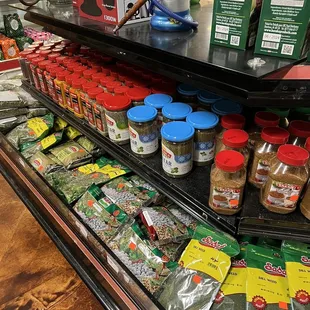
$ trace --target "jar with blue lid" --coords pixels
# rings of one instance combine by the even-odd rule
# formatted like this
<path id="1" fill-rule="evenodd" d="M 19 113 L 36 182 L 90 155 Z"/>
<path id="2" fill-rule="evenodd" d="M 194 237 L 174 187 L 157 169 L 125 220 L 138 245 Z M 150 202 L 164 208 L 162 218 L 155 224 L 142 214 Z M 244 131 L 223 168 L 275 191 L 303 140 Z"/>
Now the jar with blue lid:
<path id="1" fill-rule="evenodd" d="M 222 99 L 223 98 L 211 92 L 210 92 L 202 90 L 198 92 L 197 96 L 198 102 L 198 106 L 197 110 L 206 111 L 211 111 L 211 106 L 216 102 Z"/>
<path id="2" fill-rule="evenodd" d="M 158 135 L 159 139 L 161 137 L 160 134 L 161 129 L 163 120 L 162 111 L 163 107 L 168 104 L 172 103 L 173 99 L 171 96 L 164 94 L 153 94 L 148 96 L 144 99 L 144 103 L 147 107 L 148 106 L 155 108 L 157 111 L 157 121 Z"/>
<path id="3" fill-rule="evenodd" d="M 194 143 L 194 163 L 198 166 L 203 166 L 211 164 L 213 161 L 215 153 L 215 145 L 216 131 L 215 127 L 218 125 L 219 119 L 217 115 L 211 112 L 205 111 L 197 111 L 189 115 L 186 120 L 195 130 Z"/>
<path id="4" fill-rule="evenodd" d="M 157 152 L 158 148 L 158 135 L 156 119 L 157 117 L 157 111 L 154 107 L 146 106 L 137 106 L 128 110 L 127 114 L 129 126 L 130 141 L 131 149 L 133 153 L 140 157 L 149 157 L 153 155 Z"/>
<path id="5" fill-rule="evenodd" d="M 162 140 L 162 166 L 165 173 L 169 176 L 175 178 L 179 178 L 187 176 L 191 172 L 193 164 L 193 139 L 195 130 L 189 123 L 180 121 L 173 121 L 175 122 L 170 122 L 164 125 L 161 130 Z"/>
<path id="6" fill-rule="evenodd" d="M 236 102 L 224 99 L 225 100 L 220 100 L 213 103 L 211 107 L 211 111 L 219 116 L 222 116 L 230 114 L 241 114 L 243 109 L 241 104 L 240 104 Z"/>
<path id="7" fill-rule="evenodd" d="M 174 102 L 174 103 L 167 105 L 162 109 L 163 119 L 163 124 L 174 121 L 185 121 L 187 116 L 191 113 L 192 113 L 192 107 L 189 105 L 184 103 Z"/>
<path id="8" fill-rule="evenodd" d="M 191 85 L 185 84 L 180 84 L 177 88 L 178 101 L 189 104 L 193 109 L 194 111 L 197 109 L 198 105 L 197 99 L 197 95 L 199 91 L 200 90 Z"/>

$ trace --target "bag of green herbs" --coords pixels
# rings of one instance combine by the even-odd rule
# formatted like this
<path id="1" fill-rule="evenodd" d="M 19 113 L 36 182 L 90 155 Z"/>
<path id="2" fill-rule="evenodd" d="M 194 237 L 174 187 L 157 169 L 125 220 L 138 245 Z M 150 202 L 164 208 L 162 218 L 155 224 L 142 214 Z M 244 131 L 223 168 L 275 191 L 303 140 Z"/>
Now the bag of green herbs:
<path id="1" fill-rule="evenodd" d="M 53 172 L 58 171 L 62 169 L 64 169 L 63 166 L 60 165 L 55 162 L 47 156 L 41 152 L 40 151 L 36 153 L 28 160 L 33 167 L 37 171 L 43 176 Z"/>
<path id="2" fill-rule="evenodd" d="M 158 300 L 164 306 L 166 310 L 178 309 L 179 310 L 198 310 L 202 309 L 206 310 L 210 309 L 214 300 L 219 290 L 227 275 L 231 265 L 231 258 L 239 254 L 239 246 L 236 240 L 226 233 L 217 230 L 207 225 L 198 224 L 192 239 L 183 253 L 179 261 L 179 266 L 166 280 L 160 291 Z"/>
<path id="3" fill-rule="evenodd" d="M 78 130 L 73 127 L 69 125 L 65 129 L 65 133 L 66 137 L 70 140 L 73 140 L 78 137 L 82 135 Z"/>
<path id="4" fill-rule="evenodd" d="M 97 157 L 104 154 L 106 152 L 100 148 L 93 142 L 86 137 L 85 136 L 81 136 L 76 139 L 77 144 L 78 143 L 93 156 Z"/>
<path id="5" fill-rule="evenodd" d="M 61 118 L 57 116 L 55 119 L 54 124 L 54 129 L 55 131 L 59 131 L 65 129 L 68 125 L 68 123 L 64 120 Z"/>
<path id="6" fill-rule="evenodd" d="M 0 92 L 0 109 L 9 109 L 24 108 L 28 106 L 27 102 L 23 101 L 19 95 L 14 91 L 10 90 L 5 90 Z M 6 84 L 6 86 L 4 84 L 3 87 L 8 87 L 12 84 Z"/>
<path id="7" fill-rule="evenodd" d="M 0 121 L 0 132 L 4 133 L 5 134 L 7 133 L 18 125 L 22 123 L 27 121 L 27 120 L 26 116 L 22 115 L 22 116 L 13 117 L 2 119 Z"/>
<path id="8" fill-rule="evenodd" d="M 116 205 L 111 202 L 96 185 L 91 185 L 86 192 L 78 201 L 73 208 L 82 219 L 84 223 L 88 225 L 99 237 L 102 241 L 106 242 L 116 235 L 121 226 L 129 220 L 128 216 Z"/>
<path id="9" fill-rule="evenodd" d="M 29 37 L 23 36 L 19 37 L 16 37 L 15 40 L 18 47 L 20 51 L 22 51 L 26 48 L 28 48 L 31 43 L 32 45 L 33 40 Z"/>
<path id="10" fill-rule="evenodd" d="M 21 115 L 29 113 L 28 112 L 28 108 L 17 108 L 15 109 L 0 109 L 0 119 L 3 119 L 7 118 Z"/>
<path id="11" fill-rule="evenodd" d="M 250 244 L 247 247 L 246 255 L 247 265 L 247 281 L 246 288 L 247 310 L 255 310 L 259 309 L 270 310 L 291 309 L 289 296 L 288 285 L 285 268 L 285 264 L 280 251 L 264 248 Z"/>
<path id="12" fill-rule="evenodd" d="M 137 222 L 134 222 L 131 226 L 125 225 L 113 239 L 109 243 L 109 245 L 118 258 L 145 287 L 150 293 L 155 293 L 160 287 L 167 277 L 176 266 L 177 264 L 174 262 L 163 261 L 163 257 L 156 255 L 153 251 L 143 240 L 144 236 Z"/>
<path id="13" fill-rule="evenodd" d="M 3 16 L 5 32 L 6 32 L 6 36 L 13 38 L 17 37 L 24 36 L 24 29 L 21 21 L 18 14 L 16 13 L 12 14 L 6 15 Z"/>
<path id="14" fill-rule="evenodd" d="M 133 185 L 127 178 L 123 177 L 119 177 L 111 181 L 106 184 L 101 188 L 104 193 L 116 204 L 125 212 L 130 216 L 134 217 L 140 213 L 143 207 L 145 207 L 151 204 L 156 193 L 147 189 Z"/>
<path id="15" fill-rule="evenodd" d="M 310 310 L 310 248 L 309 244 L 302 243 L 294 241 L 283 241 L 282 246 L 282 250 L 284 254 L 285 263 L 288 280 L 289 294 L 291 302 L 292 310 Z"/>
<path id="16" fill-rule="evenodd" d="M 27 118 L 31 118 L 41 116 L 43 116 L 49 113 L 49 110 L 46 108 L 30 108 L 28 109 Z M 57 131 L 59 131 L 58 129 Z"/>
<path id="17" fill-rule="evenodd" d="M 6 135 L 7 138 L 12 145 L 17 149 L 19 149 L 20 145 L 24 143 L 37 141 L 42 139 L 47 136 L 49 132 L 53 126 L 54 118 L 53 114 L 48 114 L 42 117 L 37 117 L 30 119 L 26 122 L 19 125 Z"/>

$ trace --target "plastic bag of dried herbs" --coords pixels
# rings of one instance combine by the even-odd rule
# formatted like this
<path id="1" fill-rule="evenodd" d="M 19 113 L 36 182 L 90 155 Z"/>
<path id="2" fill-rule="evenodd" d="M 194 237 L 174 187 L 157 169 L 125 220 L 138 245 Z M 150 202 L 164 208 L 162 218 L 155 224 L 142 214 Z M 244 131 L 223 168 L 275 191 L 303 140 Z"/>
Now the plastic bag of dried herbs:
<path id="1" fill-rule="evenodd" d="M 40 151 L 36 153 L 29 159 L 30 164 L 43 176 L 53 172 L 58 171 L 62 169 L 64 169 L 64 167 L 58 164 L 51 159 L 47 156 L 41 152 Z"/>
<path id="2" fill-rule="evenodd" d="M 247 309 L 252 310 L 262 309 L 267 310 L 271 310 L 290 309 L 290 303 L 287 276 L 286 278 L 285 264 L 280 251 L 255 246 L 251 244 L 247 246 L 246 256 L 247 264 L 247 282 L 246 287 Z"/>
<path id="3" fill-rule="evenodd" d="M 116 235 L 121 226 L 129 220 L 128 216 L 116 205 L 111 202 L 104 194 L 99 187 L 95 185 L 91 185 L 86 192 L 78 201 L 75 205 L 74 209 L 79 215 L 82 219 L 85 224 L 86 224 L 105 242 L 109 240 Z"/>
<path id="4" fill-rule="evenodd" d="M 20 145 L 27 142 L 31 142 L 43 139 L 46 135 L 47 136 L 50 130 L 53 126 L 54 118 L 53 114 L 48 114 L 42 117 L 37 117 L 30 119 L 26 122 L 15 127 L 12 131 L 7 134 L 7 139 L 11 142 L 14 147 L 18 149 Z"/>
<path id="5" fill-rule="evenodd" d="M 81 136 L 76 139 L 77 144 L 78 143 L 85 149 L 93 156 L 97 157 L 102 155 L 106 152 L 99 147 L 93 142 L 86 137 L 85 136 Z"/>
<path id="6" fill-rule="evenodd" d="M 63 130 L 59 132 L 53 133 L 50 135 L 44 138 L 40 141 L 34 142 L 27 142 L 20 145 L 20 150 L 22 155 L 27 159 L 29 158 L 39 151 L 45 151 L 49 149 L 49 148 L 58 144 L 62 139 L 63 135 Z"/>
<path id="7" fill-rule="evenodd" d="M 239 254 L 239 246 L 236 240 L 229 235 L 206 225 L 199 224 L 196 229 L 192 239 L 179 260 L 179 267 L 167 278 L 158 295 L 159 302 L 168 310 L 176 309 L 181 310 L 198 310 L 202 309 L 206 310 L 210 309 L 215 298 L 228 272 L 231 265 L 231 258 Z"/>
<path id="8" fill-rule="evenodd" d="M 41 116 L 43 116 L 49 113 L 49 110 L 46 108 L 30 108 L 28 109 L 27 118 L 31 118 Z"/>
<path id="9" fill-rule="evenodd" d="M 67 126 L 65 129 L 65 135 L 66 135 L 68 139 L 73 140 L 78 137 L 82 135 L 78 130 L 71 126 Z"/>
<path id="10" fill-rule="evenodd" d="M 28 48 L 28 46 L 34 41 L 30 38 L 25 36 L 20 36 L 22 37 L 16 37 L 15 40 L 18 47 L 20 51 L 22 51 L 26 48 Z"/>
<path id="11" fill-rule="evenodd" d="M 293 241 L 283 241 L 282 246 L 282 251 L 284 254 L 287 276 L 288 280 L 289 292 L 291 303 L 292 310 L 310 310 L 310 248 L 309 244 L 302 243 Z"/>
<path id="12" fill-rule="evenodd" d="M 66 128 L 68 125 L 68 123 L 64 120 L 61 118 L 57 116 L 55 119 L 54 124 L 54 129 L 55 131 L 59 131 Z"/>
<path id="13" fill-rule="evenodd" d="M 143 233 L 140 229 L 138 223 L 135 223 L 130 226 L 126 224 L 121 230 L 109 243 L 110 247 L 119 259 L 144 286 L 152 293 L 156 292 L 170 273 L 177 265 L 175 262 L 164 262 L 162 258 L 156 255 L 148 245 L 143 240 Z"/>
<path id="14" fill-rule="evenodd" d="M 120 177 L 113 180 L 106 184 L 102 187 L 102 191 L 115 203 L 124 211 L 130 216 L 134 217 L 142 211 L 142 207 L 148 206 L 152 202 L 153 198 L 156 194 L 155 192 L 148 190 L 144 188 L 133 185 L 128 179 L 123 177 Z"/>
<path id="15" fill-rule="evenodd" d="M 161 245 L 166 244 L 172 242 L 176 242 L 190 238 L 190 234 L 188 228 L 181 222 L 171 213 L 169 212 L 167 208 L 159 206 L 143 207 L 140 216 L 147 230 L 150 237 L 153 241 L 157 241 Z"/>
<path id="16" fill-rule="evenodd" d="M 15 117 L 12 117 L 0 120 L 0 132 L 5 133 L 6 133 L 14 128 L 18 125 L 22 123 L 27 121 L 27 120 L 26 116 L 19 116 Z"/>
<path id="17" fill-rule="evenodd" d="M 4 25 L 6 36 L 13 38 L 17 37 L 24 36 L 24 29 L 20 19 L 17 13 L 12 14 L 4 15 L 3 14 Z"/>
<path id="18" fill-rule="evenodd" d="M 7 118 L 21 115 L 29 113 L 28 112 L 28 108 L 18 108 L 16 109 L 0 109 L 0 119 L 4 119 Z"/>
<path id="19" fill-rule="evenodd" d="M 11 109 L 27 107 L 28 106 L 27 102 L 23 101 L 17 93 L 11 90 L 5 90 L 0 92 L 0 109 Z"/>

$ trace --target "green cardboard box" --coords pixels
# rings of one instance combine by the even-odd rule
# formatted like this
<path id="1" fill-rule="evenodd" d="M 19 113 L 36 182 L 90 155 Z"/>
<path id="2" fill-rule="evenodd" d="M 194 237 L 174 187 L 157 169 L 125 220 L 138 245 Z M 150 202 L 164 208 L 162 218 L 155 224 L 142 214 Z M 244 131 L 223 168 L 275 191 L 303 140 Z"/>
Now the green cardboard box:
<path id="1" fill-rule="evenodd" d="M 214 44 L 243 50 L 254 45 L 256 37 L 261 9 L 261 4 L 262 0 L 214 0 L 211 39 L 211 44 Z"/>
<path id="2" fill-rule="evenodd" d="M 309 25 L 310 13 L 310 0 L 264 0 L 261 13 L 255 48 L 255 54 L 261 54 L 293 59 L 298 59 L 304 56 L 308 49 L 309 45 L 310 29 Z"/>

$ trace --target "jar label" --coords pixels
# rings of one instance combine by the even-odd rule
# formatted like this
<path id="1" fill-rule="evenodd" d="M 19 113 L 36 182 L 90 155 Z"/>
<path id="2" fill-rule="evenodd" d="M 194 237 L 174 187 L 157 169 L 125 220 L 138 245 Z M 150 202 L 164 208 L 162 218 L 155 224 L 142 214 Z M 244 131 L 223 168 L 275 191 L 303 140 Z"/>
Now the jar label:
<path id="1" fill-rule="evenodd" d="M 67 106 L 67 107 L 69 111 L 73 112 L 73 109 L 71 100 L 70 95 L 70 90 L 69 92 L 70 87 L 65 85 L 64 84 L 65 95 Z"/>
<path id="2" fill-rule="evenodd" d="M 194 145 L 194 161 L 197 162 L 204 162 L 212 160 L 214 158 L 215 148 L 215 141 L 214 139 L 207 142 L 195 142 Z"/>
<path id="3" fill-rule="evenodd" d="M 180 155 L 176 155 L 168 148 L 163 144 L 162 145 L 162 163 L 164 171 L 165 171 L 170 174 L 177 175 L 182 175 L 186 174 L 191 171 L 193 165 L 192 156 L 193 158 L 192 153 L 184 154 Z"/>
<path id="4" fill-rule="evenodd" d="M 108 130 L 109 135 L 110 139 L 117 141 L 124 141 L 129 140 L 129 134 L 128 125 L 128 121 L 118 122 L 117 122 L 112 118 L 106 114 L 106 118 Z"/>
<path id="5" fill-rule="evenodd" d="M 88 120 L 88 114 L 86 100 L 85 96 L 82 92 L 80 95 L 80 98 L 82 106 L 84 117 L 84 118 Z"/>
<path id="6" fill-rule="evenodd" d="M 101 113 L 100 109 L 99 111 L 95 106 L 94 108 L 95 118 L 96 126 L 98 130 L 98 131 L 105 132 L 106 130 L 104 120 L 104 116 L 105 118 L 104 112 Z"/>
<path id="7" fill-rule="evenodd" d="M 218 187 L 214 186 L 211 190 L 212 196 L 212 205 L 217 208 L 234 209 L 238 209 L 241 202 L 241 189 Z"/>
<path id="8" fill-rule="evenodd" d="M 134 153 L 141 154 L 151 154 L 157 151 L 158 147 L 158 138 L 157 133 L 155 130 L 153 133 L 144 135 L 139 135 L 139 134 L 133 127 L 129 126 L 131 149 Z"/>
<path id="9" fill-rule="evenodd" d="M 272 206 L 282 207 L 289 208 L 294 208 L 299 198 L 302 187 L 302 186 L 298 185 L 290 184 L 282 182 L 274 181 L 273 180 L 269 188 L 265 188 L 267 195 L 266 203 Z"/>
<path id="10" fill-rule="evenodd" d="M 40 89 L 40 83 L 36 72 L 36 68 L 35 66 L 31 64 L 30 66 L 32 74 L 33 79 L 35 84 L 35 86 L 39 91 Z"/>
<path id="11" fill-rule="evenodd" d="M 86 101 L 87 112 L 87 116 L 89 124 L 95 127 L 96 126 L 94 117 L 93 108 L 90 102 L 88 101 Z"/>
<path id="12" fill-rule="evenodd" d="M 268 161 L 261 159 L 258 162 L 255 175 L 255 182 L 259 184 L 263 184 L 266 183 L 270 169 L 270 166 Z"/>
<path id="13" fill-rule="evenodd" d="M 58 102 L 60 106 L 64 107 L 64 105 L 62 93 L 61 87 L 59 85 L 55 84 L 55 87 L 57 96 Z"/>
<path id="14" fill-rule="evenodd" d="M 42 70 L 38 70 L 38 77 L 41 89 L 43 92 L 47 93 L 48 91 L 46 84 L 45 84 Z"/>

